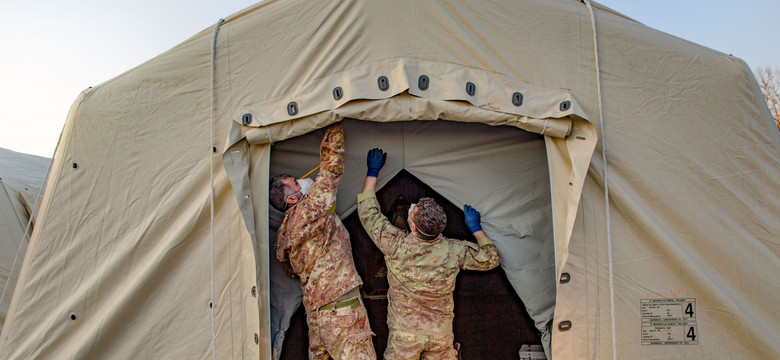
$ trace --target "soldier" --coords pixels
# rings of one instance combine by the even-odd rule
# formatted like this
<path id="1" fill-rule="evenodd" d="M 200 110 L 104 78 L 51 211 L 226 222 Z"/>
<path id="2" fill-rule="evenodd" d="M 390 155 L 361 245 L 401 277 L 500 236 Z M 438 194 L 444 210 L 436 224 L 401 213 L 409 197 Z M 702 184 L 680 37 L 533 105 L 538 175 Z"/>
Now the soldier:
<path id="1" fill-rule="evenodd" d="M 363 226 L 373 241 L 385 257 L 389 282 L 387 323 L 389 330 L 388 344 L 384 356 L 384 360 L 405 359 L 457 359 L 457 354 L 453 346 L 454 336 L 452 330 L 454 311 L 453 293 L 457 274 L 462 270 L 491 270 L 500 264 L 500 258 L 497 248 L 480 227 L 480 213 L 466 204 L 464 208 L 466 224 L 477 240 L 479 245 L 467 241 L 450 239 L 440 235 L 446 224 L 446 215 L 440 205 L 430 198 L 422 198 L 410 209 L 408 220 L 411 232 L 407 233 L 393 226 L 381 212 L 375 193 L 378 174 L 385 162 L 386 156 L 381 149 L 371 149 L 367 157 L 368 173 L 363 186 L 363 192 L 357 196 L 358 213 Z"/>
<path id="2" fill-rule="evenodd" d="M 320 171 L 313 183 L 295 180 L 292 176 L 285 174 L 274 177 L 271 182 L 269 200 L 274 207 L 286 214 L 274 240 L 276 255 L 291 275 L 300 279 L 309 332 L 309 359 L 372 359 L 376 359 L 370 327 L 359 289 L 362 281 L 355 268 L 348 232 L 335 212 L 336 192 L 344 170 L 344 140 L 342 124 L 337 123 L 327 128 L 320 149 Z"/>

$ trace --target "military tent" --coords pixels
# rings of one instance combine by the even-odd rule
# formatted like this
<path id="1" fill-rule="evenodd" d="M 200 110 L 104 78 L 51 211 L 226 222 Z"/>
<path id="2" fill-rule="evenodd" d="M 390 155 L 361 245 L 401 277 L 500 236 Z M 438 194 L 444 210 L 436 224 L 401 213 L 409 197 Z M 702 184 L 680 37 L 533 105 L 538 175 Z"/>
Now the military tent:
<path id="1" fill-rule="evenodd" d="M 37 209 L 36 200 L 40 198 L 40 193 L 50 160 L 46 158 L 12 151 L 7 149 L 0 148 L 0 197 L 0 289 L 0 330 L 4 324 L 6 316 L 32 230 Z"/>
<path id="2" fill-rule="evenodd" d="M 343 218 L 351 214 L 364 174 L 365 150 L 381 146 L 391 154 L 379 180 L 381 187 L 404 169 L 458 207 L 467 202 L 482 212 L 485 230 L 495 240 L 502 257 L 502 267 L 553 359 L 698 358 L 779 358 L 780 285 L 770 277 L 780 269 L 780 138 L 750 70 L 742 60 L 652 29 L 596 3 L 575 0 L 471 1 L 319 1 L 268 0 L 224 19 L 163 54 L 81 94 L 72 107 L 54 158 L 47 190 L 0 341 L 0 357 L 7 359 L 46 358 L 271 358 L 280 348 L 294 303 L 295 287 L 277 277 L 269 250 L 273 225 L 267 199 L 269 177 L 282 171 L 300 175 L 315 165 L 319 128 L 344 120 L 347 140 L 346 173 L 340 188 L 337 211 Z"/>

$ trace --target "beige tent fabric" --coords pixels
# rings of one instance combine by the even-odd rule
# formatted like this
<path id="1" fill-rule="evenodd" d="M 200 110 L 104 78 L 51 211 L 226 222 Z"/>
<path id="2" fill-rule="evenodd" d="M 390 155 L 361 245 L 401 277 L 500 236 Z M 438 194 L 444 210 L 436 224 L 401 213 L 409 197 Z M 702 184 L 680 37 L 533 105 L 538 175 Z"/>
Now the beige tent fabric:
<path id="1" fill-rule="evenodd" d="M 2 250 L 0 250 L 0 290 L 2 294 L 0 304 L 0 327 L 4 322 L 15 286 L 29 239 L 30 231 L 25 232 L 29 218 L 20 199 L 20 195 L 17 191 L 6 186 L 5 181 L 0 181 L 0 217 L 0 235 Z"/>
<path id="2" fill-rule="evenodd" d="M 275 143 L 303 135 L 346 117 L 373 123 L 438 119 L 516 128 L 544 135 L 549 180 L 556 275 L 567 281 L 556 281 L 552 353 L 554 359 L 693 358 L 780 358 L 779 284 L 766 277 L 780 271 L 780 139 L 749 69 L 741 60 L 659 32 L 602 7 L 595 6 L 599 54 L 594 54 L 592 24 L 586 5 L 577 0 L 469 1 L 321 1 L 278 0 L 265 2 L 227 18 L 217 34 L 213 102 L 211 48 L 214 29 L 207 29 L 146 63 L 81 94 L 70 111 L 17 288 L 0 339 L 0 358 L 271 358 L 271 279 L 269 273 L 266 183 Z M 427 181 L 457 199 L 456 189 L 432 175 Z M 481 205 L 489 214 L 500 205 L 496 198 Z M 342 194 L 338 205 L 348 207 L 354 194 Z M 671 309 L 687 316 L 672 320 L 663 311 Z M 420 75 L 428 76 L 428 89 L 419 87 Z M 512 104 L 516 92 L 523 94 L 523 105 Z M 598 78 L 601 83 L 603 108 L 599 109 Z M 212 188 L 215 211 L 211 222 Z"/>
<path id="3" fill-rule="evenodd" d="M 35 202 L 42 187 L 47 168 L 50 160 L 43 157 L 15 152 L 7 149 L 0 148 L 0 329 L 2 328 L 9 307 L 32 230 L 37 209 Z M 33 221 L 29 220 L 32 213 Z"/>
<path id="4" fill-rule="evenodd" d="M 780 313 L 774 310 L 780 289 L 776 282 L 761 280 L 762 274 L 776 273 L 780 268 L 778 233 L 780 206 L 780 138 L 774 129 L 751 72 L 741 60 L 678 39 L 608 13 L 598 12 L 609 182 L 614 300 L 614 308 L 610 302 L 601 145 L 597 146 L 586 183 L 570 247 L 571 256 L 565 269 L 574 281 L 559 286 L 556 321 L 572 320 L 572 331 L 558 332 L 552 343 L 565 344 L 563 354 L 596 354 L 600 358 L 612 357 L 612 338 L 616 339 L 617 358 L 632 356 L 639 358 L 776 358 L 780 352 Z M 673 345 L 642 344 L 643 331 L 661 328 L 648 325 L 652 316 L 643 315 L 643 301 L 670 299 L 693 299 L 697 344 Z M 677 327 L 669 329 L 675 339 L 693 340 L 686 336 L 691 327 Z M 610 326 L 613 311 L 615 327 Z"/>

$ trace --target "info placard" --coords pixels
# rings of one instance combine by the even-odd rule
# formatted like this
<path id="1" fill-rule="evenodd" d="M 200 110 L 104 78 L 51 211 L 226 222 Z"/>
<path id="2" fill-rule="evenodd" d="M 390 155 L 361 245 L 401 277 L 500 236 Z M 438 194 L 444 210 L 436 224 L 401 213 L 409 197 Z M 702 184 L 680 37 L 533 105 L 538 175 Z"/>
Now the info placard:
<path id="1" fill-rule="evenodd" d="M 641 299 L 641 315 L 642 319 L 641 340 L 642 345 L 698 345 L 698 331 L 696 323 L 696 305 L 695 298 L 654 298 L 652 299 Z"/>

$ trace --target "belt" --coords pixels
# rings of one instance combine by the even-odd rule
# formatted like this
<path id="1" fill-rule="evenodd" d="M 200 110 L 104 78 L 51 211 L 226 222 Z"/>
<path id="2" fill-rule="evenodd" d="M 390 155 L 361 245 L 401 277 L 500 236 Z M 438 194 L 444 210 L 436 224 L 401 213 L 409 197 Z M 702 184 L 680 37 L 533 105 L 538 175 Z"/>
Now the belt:
<path id="1" fill-rule="evenodd" d="M 347 307 L 354 309 L 360 306 L 360 300 L 356 297 L 351 299 L 339 302 L 334 302 L 330 303 L 318 308 L 318 311 L 334 310 Z"/>

